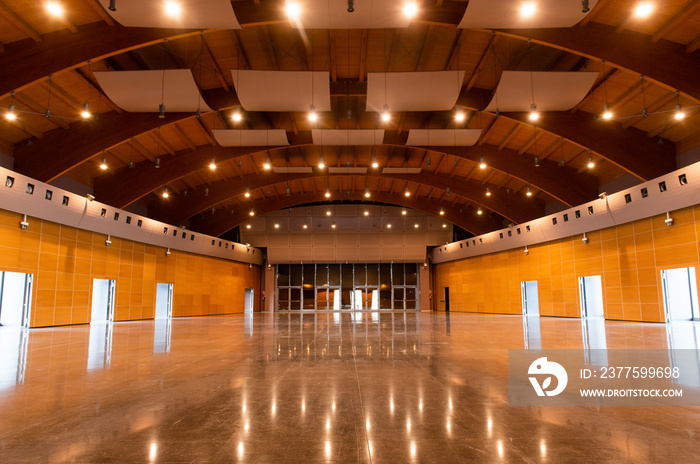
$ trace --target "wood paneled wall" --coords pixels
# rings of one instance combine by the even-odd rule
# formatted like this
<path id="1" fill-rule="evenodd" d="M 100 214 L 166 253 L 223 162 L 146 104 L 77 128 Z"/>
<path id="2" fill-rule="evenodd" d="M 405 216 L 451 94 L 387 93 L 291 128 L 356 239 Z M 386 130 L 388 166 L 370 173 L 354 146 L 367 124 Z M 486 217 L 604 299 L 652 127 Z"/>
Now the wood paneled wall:
<path id="1" fill-rule="evenodd" d="M 165 257 L 165 249 L 145 244 L 111 237 L 111 247 L 105 246 L 106 235 L 77 229 L 30 217 L 28 229 L 22 231 L 18 225 L 23 216 L 0 209 L 0 270 L 34 274 L 31 327 L 89 323 L 90 319 L 90 305 L 93 279 L 107 279 L 116 280 L 115 320 L 122 321 L 154 318 L 156 283 L 173 283 L 173 317 L 237 313 L 243 312 L 245 288 L 253 288 L 255 296 L 255 311 L 259 311 L 260 279 L 260 267 L 209 257 L 172 250 L 170 257 Z"/>
<path id="2" fill-rule="evenodd" d="M 580 317 L 578 277 L 600 275 L 602 280 L 604 309 L 606 319 L 659 322 L 665 321 L 660 270 L 694 266 L 699 279 L 700 250 L 698 243 L 700 236 L 700 205 L 670 212 L 675 224 L 669 228 L 665 223 L 666 215 L 660 215 L 611 228 L 588 233 L 589 243 L 584 245 L 581 235 L 529 247 L 529 255 L 524 254 L 524 249 L 513 250 L 435 265 L 437 310 L 445 310 L 444 287 L 450 287 L 450 311 L 522 314 L 520 282 L 538 280 L 540 315 L 571 317 Z"/>

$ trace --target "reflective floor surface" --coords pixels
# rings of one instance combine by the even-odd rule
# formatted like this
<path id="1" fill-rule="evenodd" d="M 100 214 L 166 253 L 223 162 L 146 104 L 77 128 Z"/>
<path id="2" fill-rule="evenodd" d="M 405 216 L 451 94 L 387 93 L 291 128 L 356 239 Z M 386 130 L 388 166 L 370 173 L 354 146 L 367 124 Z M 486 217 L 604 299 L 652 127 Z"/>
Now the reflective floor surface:
<path id="1" fill-rule="evenodd" d="M 507 405 L 507 350 L 529 348 L 698 348 L 699 329 L 693 322 L 681 326 L 496 315 L 374 312 L 354 313 L 262 314 L 133 322 L 22 331 L 0 326 L 0 462 L 223 462 L 276 463 L 342 462 L 375 463 L 437 463 L 700 462 L 700 407 L 671 408 L 653 407 L 516 407 Z"/>

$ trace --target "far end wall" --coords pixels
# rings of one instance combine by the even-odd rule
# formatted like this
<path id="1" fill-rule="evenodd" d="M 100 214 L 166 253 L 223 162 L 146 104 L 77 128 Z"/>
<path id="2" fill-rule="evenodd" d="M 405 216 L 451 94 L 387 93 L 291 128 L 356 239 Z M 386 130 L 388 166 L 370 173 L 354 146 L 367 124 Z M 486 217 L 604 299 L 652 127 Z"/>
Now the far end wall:
<path id="1" fill-rule="evenodd" d="M 522 314 L 520 282 L 538 280 L 540 314 L 547 316 L 580 317 L 578 286 L 578 277 L 600 275 L 602 282 L 605 319 L 657 322 L 665 322 L 660 270 L 695 266 L 696 275 L 700 276 L 700 205 L 670 212 L 675 221 L 672 227 L 665 226 L 666 215 L 660 215 L 610 228 L 588 233 L 589 243 L 584 245 L 580 235 L 529 247 L 528 255 L 521 249 L 506 251 L 435 265 L 436 309 L 445 311 L 444 288 L 450 287 L 450 310 L 483 313 Z"/>

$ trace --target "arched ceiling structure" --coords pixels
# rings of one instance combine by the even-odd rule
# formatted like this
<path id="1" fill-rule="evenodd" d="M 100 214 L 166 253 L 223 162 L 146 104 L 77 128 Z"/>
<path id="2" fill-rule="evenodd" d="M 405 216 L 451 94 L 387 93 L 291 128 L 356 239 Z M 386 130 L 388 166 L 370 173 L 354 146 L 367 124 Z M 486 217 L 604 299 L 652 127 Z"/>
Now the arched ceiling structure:
<path id="1" fill-rule="evenodd" d="M 0 109 L 13 105 L 22 112 L 16 121 L 0 121 L 0 151 L 13 156 L 15 170 L 46 182 L 63 175 L 94 187 L 98 200 L 121 208 L 135 202 L 147 207 L 150 216 L 220 234 L 240 223 L 253 207 L 257 214 L 308 202 L 326 201 L 323 191 L 333 189 L 333 201 L 363 201 L 365 188 L 372 189 L 372 201 L 390 202 L 434 213 L 440 204 L 446 219 L 474 233 L 507 222 L 521 222 L 544 214 L 544 205 L 559 202 L 570 206 L 594 199 L 600 186 L 629 173 L 645 181 L 675 169 L 675 156 L 700 145 L 700 35 L 697 29 L 700 9 L 695 1 L 656 2 L 652 16 L 643 19 L 632 17 L 634 3 L 621 0 L 602 1 L 577 25 L 570 28 L 489 30 L 457 29 L 468 2 L 435 0 L 420 2 L 420 14 L 405 29 L 300 30 L 290 27 L 281 1 L 249 0 L 231 2 L 242 30 L 192 30 L 125 27 L 115 23 L 97 0 L 62 0 L 67 13 L 63 19 L 50 18 L 41 2 L 5 0 L 0 1 Z M 239 104 L 230 71 L 236 69 L 328 71 L 331 77 L 331 110 L 312 125 L 303 113 L 248 112 L 238 124 L 230 119 L 232 109 Z M 163 120 L 155 113 L 128 113 L 110 101 L 93 76 L 94 71 L 166 69 L 191 68 L 204 100 L 213 110 L 196 119 L 192 113 L 167 113 Z M 466 71 L 457 106 L 467 110 L 466 122 L 455 122 L 452 111 L 395 113 L 390 122 L 382 122 L 375 113 L 365 111 L 368 72 L 457 70 Z M 544 113 L 535 127 L 525 113 L 485 112 L 503 70 L 566 71 L 595 71 L 600 73 L 590 93 L 570 111 Z M 223 148 L 215 142 L 212 129 L 285 129 L 290 147 Z M 405 147 L 409 129 L 467 128 L 483 129 L 478 143 L 472 147 Z M 385 129 L 384 145 L 372 147 L 321 147 L 312 145 L 310 130 L 314 128 L 347 129 Z M 333 167 L 367 167 L 376 156 L 381 168 L 361 174 L 330 175 L 316 169 L 306 174 L 271 174 L 261 168 L 268 156 L 276 167 L 316 166 L 321 156 Z M 381 174 L 383 167 L 420 168 L 419 174 Z M 84 122 L 76 116 L 85 101 L 98 117 Z M 598 118 L 605 103 L 616 115 L 610 122 Z M 481 207 L 491 213 L 478 218 L 464 213 Z M 687 117 L 678 121 L 671 116 L 679 103 Z M 165 184 L 175 195 L 166 200 L 159 197 Z M 225 219 L 201 212 L 231 210 Z M 109 166 L 106 173 L 97 166 L 103 157 Z M 247 188 L 253 193 L 249 199 L 241 195 Z M 215 158 L 215 172 L 206 167 Z M 401 195 L 408 185 L 412 197 Z M 478 167 L 483 156 L 488 167 Z M 49 106 L 52 117 L 43 116 Z"/>

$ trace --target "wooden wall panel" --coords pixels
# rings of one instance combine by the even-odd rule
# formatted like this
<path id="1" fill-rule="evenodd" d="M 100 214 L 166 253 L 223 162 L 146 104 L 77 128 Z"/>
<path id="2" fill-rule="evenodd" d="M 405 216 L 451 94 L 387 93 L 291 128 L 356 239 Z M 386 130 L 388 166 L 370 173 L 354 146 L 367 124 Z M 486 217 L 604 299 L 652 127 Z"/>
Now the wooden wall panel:
<path id="1" fill-rule="evenodd" d="M 166 258 L 164 249 L 144 244 L 112 237 L 110 247 L 104 246 L 107 236 L 28 217 L 29 227 L 23 231 L 18 226 L 23 216 L 0 209 L 0 271 L 24 272 L 34 274 L 34 281 L 30 326 L 35 327 L 89 323 L 93 279 L 116 279 L 115 320 L 122 321 L 154 318 L 156 283 L 174 283 L 173 316 L 192 316 L 237 313 L 243 312 L 245 288 L 253 288 L 256 296 L 260 295 L 260 267 L 203 256 L 174 251 Z M 260 311 L 259 303 L 256 299 L 254 311 Z"/>
<path id="2" fill-rule="evenodd" d="M 669 228 L 665 223 L 666 215 L 661 215 L 586 234 L 590 243 L 583 244 L 581 235 L 529 247 L 529 256 L 521 250 L 512 250 L 436 265 L 435 269 L 438 300 L 437 310 L 444 310 L 444 287 L 450 287 L 450 310 L 457 311 L 521 314 L 520 281 L 537 280 L 541 316 L 580 317 L 578 277 L 601 275 L 606 319 L 658 322 L 665 321 L 660 271 L 664 269 L 687 267 L 696 267 L 696 274 L 700 279 L 700 248 L 698 242 L 700 235 L 700 205 L 671 212 L 675 223 Z"/>

